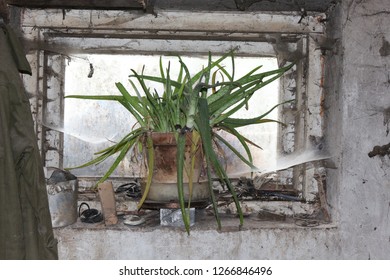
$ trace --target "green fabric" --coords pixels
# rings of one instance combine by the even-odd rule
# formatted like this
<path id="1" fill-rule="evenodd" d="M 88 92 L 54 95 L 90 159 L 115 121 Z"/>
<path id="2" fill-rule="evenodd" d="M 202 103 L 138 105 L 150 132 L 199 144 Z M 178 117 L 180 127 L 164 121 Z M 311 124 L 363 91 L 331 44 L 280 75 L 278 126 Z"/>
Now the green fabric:
<path id="1" fill-rule="evenodd" d="M 43 167 L 38 148 L 29 102 L 24 90 L 19 73 L 31 73 L 30 66 L 27 61 L 21 45 L 17 38 L 9 27 L 3 26 L 0 30 L 0 259 L 58 259 L 57 242 L 54 238 L 50 215 Z"/>

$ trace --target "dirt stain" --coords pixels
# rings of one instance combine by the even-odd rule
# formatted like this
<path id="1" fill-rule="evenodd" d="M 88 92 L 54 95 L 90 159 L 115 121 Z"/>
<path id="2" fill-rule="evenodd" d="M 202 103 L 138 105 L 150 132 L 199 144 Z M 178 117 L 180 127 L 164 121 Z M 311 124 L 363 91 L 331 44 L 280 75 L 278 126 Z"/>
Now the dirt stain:
<path id="1" fill-rule="evenodd" d="M 368 156 L 371 158 L 375 156 L 380 156 L 382 157 L 386 155 L 390 155 L 390 143 L 382 146 L 374 146 L 372 151 L 368 153 Z"/>
<path id="2" fill-rule="evenodd" d="M 384 57 L 390 55 L 390 43 L 384 38 L 382 38 L 382 46 L 379 51 L 380 55 Z"/>

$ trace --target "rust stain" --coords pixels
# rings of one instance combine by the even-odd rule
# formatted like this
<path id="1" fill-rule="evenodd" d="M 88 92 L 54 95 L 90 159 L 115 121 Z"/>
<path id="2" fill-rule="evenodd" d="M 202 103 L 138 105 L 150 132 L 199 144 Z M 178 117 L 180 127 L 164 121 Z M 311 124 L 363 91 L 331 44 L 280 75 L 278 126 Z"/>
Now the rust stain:
<path id="1" fill-rule="evenodd" d="M 325 96 L 322 92 L 321 96 L 320 105 L 320 116 L 323 117 L 324 117 L 325 107 Z"/>
<path id="2" fill-rule="evenodd" d="M 323 88 L 324 88 L 325 84 L 325 57 L 322 55 L 320 58 L 321 70 L 320 87 Z M 323 91 L 321 91 L 320 109 L 320 116 L 322 117 L 324 116 L 325 106 L 325 96 Z"/>
<path id="3" fill-rule="evenodd" d="M 325 57 L 322 55 L 321 54 L 320 60 L 321 70 L 320 87 L 322 88 L 324 87 L 325 77 Z"/>
<path id="4" fill-rule="evenodd" d="M 176 168 L 177 160 L 177 150 L 176 141 L 174 133 L 153 133 L 151 134 L 154 146 L 155 165 L 153 177 L 153 182 L 177 182 L 177 166 Z M 192 159 L 191 148 L 192 143 L 190 132 L 186 136 L 185 159 L 185 168 L 189 170 L 191 165 L 191 157 Z M 198 178 L 200 171 L 202 167 L 202 159 L 201 150 L 202 149 L 198 148 L 195 154 L 196 162 L 194 168 L 194 175 Z M 189 180 L 185 172 L 184 178 L 184 182 L 188 182 Z"/>

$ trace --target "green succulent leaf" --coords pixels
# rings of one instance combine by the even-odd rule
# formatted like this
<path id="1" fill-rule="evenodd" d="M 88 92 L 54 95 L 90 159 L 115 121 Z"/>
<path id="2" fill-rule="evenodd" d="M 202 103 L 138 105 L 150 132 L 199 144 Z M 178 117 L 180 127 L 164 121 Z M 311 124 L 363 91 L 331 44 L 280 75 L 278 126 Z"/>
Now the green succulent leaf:
<path id="1" fill-rule="evenodd" d="M 185 155 L 186 135 L 186 134 L 181 133 L 177 133 L 177 156 L 176 160 L 177 164 L 177 185 L 179 201 L 182 217 L 187 233 L 189 234 L 190 230 L 190 222 L 189 211 L 186 211 L 184 195 L 184 183 L 183 183 Z"/>
<path id="2" fill-rule="evenodd" d="M 152 179 L 153 175 L 155 158 L 154 159 L 154 154 L 153 141 L 148 132 L 147 134 L 145 134 L 146 142 L 145 144 L 147 152 L 147 156 L 148 172 L 145 185 L 145 190 L 137 206 L 138 209 L 140 209 L 145 201 L 149 193 L 150 187 L 152 183 Z"/>

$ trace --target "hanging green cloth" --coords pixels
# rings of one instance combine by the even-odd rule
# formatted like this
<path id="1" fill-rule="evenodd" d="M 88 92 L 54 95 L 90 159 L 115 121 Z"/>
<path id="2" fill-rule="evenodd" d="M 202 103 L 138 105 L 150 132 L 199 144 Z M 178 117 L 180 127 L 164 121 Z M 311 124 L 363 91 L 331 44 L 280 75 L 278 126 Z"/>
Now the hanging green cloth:
<path id="1" fill-rule="evenodd" d="M 43 167 L 37 144 L 29 101 L 22 84 L 19 73 L 31 74 L 31 69 L 21 45 L 11 28 L 3 24 L 0 30 L 0 259 L 58 259 L 57 242 L 53 234 Z"/>

